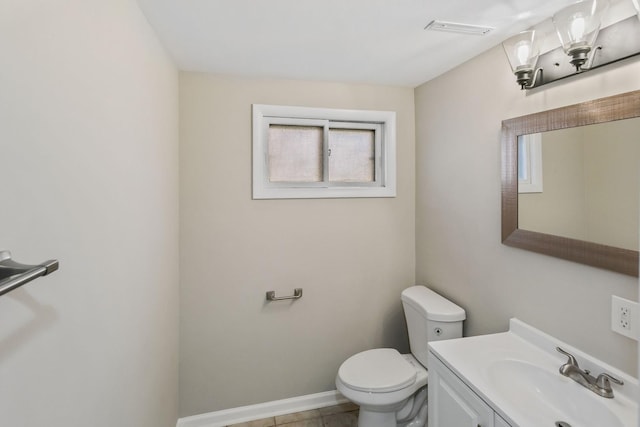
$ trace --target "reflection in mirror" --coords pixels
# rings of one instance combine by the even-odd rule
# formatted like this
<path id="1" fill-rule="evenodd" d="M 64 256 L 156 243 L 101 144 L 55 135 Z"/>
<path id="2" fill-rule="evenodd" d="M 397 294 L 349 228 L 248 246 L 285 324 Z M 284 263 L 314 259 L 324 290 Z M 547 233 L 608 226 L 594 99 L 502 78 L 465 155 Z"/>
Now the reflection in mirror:
<path id="1" fill-rule="evenodd" d="M 542 177 L 542 133 L 534 133 L 536 134 L 518 135 L 518 193 L 541 193 L 543 190 Z"/>
<path id="2" fill-rule="evenodd" d="M 640 148 L 640 117 L 592 125 L 518 136 L 518 228 L 638 251 L 638 241 Z M 544 176 L 544 192 L 541 183 Z M 533 180 L 540 186 L 532 185 Z"/>
<path id="3" fill-rule="evenodd" d="M 638 247 L 638 211 L 639 149 L 640 91 L 635 91 L 502 121 L 502 242 L 506 245 L 638 277 L 639 254 Z M 536 143 L 540 140 L 540 156 L 536 159 Z"/>

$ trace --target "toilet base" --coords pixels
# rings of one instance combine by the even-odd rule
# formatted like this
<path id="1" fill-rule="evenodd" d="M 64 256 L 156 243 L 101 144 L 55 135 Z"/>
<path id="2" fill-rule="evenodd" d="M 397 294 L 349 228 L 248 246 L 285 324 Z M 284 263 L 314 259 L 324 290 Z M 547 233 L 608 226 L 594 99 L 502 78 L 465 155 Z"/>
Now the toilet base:
<path id="1" fill-rule="evenodd" d="M 361 407 L 359 412 L 358 421 L 358 427 L 396 427 L 397 425 L 395 412 L 378 412 L 366 410 Z"/>
<path id="2" fill-rule="evenodd" d="M 425 386 L 409 398 L 401 405 L 399 410 L 385 411 L 380 411 L 379 407 L 370 408 L 365 405 L 360 406 L 358 421 L 358 427 L 425 427 L 427 424 L 427 388 Z"/>
<path id="3" fill-rule="evenodd" d="M 425 401 L 420 409 L 417 415 L 413 419 L 402 422 L 398 422 L 397 425 L 399 427 L 427 427 L 428 407 Z"/>

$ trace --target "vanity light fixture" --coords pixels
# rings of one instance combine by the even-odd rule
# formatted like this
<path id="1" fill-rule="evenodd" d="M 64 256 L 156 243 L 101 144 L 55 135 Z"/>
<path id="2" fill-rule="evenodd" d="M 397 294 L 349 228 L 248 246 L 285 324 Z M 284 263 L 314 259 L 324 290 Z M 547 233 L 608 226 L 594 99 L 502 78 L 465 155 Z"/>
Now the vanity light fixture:
<path id="1" fill-rule="evenodd" d="M 553 23 L 563 48 L 566 54 L 571 57 L 570 63 L 576 68 L 576 73 L 589 68 L 597 49 L 594 45 L 600 29 L 602 18 L 609 6 L 609 0 L 584 0 L 567 7 L 556 13 L 552 18 Z M 589 61 L 588 66 L 583 65 Z"/>
<path id="2" fill-rule="evenodd" d="M 546 37 L 548 33 L 543 23 L 538 27 L 520 33 L 503 42 L 503 47 L 508 58 L 517 82 L 521 89 L 531 89 L 561 79 L 634 56 L 640 55 L 640 0 L 622 0 L 611 8 L 613 15 L 618 15 L 618 21 L 601 29 L 603 17 L 610 21 L 615 16 L 605 16 L 609 8 L 610 0 L 578 0 L 577 2 L 555 13 L 551 19 L 559 42 L 558 47 L 539 54 L 539 46 L 555 43 Z"/>
<path id="3" fill-rule="evenodd" d="M 520 33 L 507 40 L 502 44 L 516 78 L 517 82 L 521 87 L 521 89 L 527 89 L 534 86 L 541 69 L 536 67 L 539 55 L 539 43 L 535 30 L 528 30 Z"/>

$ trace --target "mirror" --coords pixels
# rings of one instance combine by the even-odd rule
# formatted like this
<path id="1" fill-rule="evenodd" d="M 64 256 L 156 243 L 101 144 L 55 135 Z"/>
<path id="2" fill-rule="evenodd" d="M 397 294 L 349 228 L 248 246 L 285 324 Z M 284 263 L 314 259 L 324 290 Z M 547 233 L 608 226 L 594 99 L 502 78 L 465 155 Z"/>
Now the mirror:
<path id="1" fill-rule="evenodd" d="M 502 126 L 502 240 L 504 244 L 631 275 L 638 276 L 638 209 L 640 149 L 640 90 L 624 94 L 503 121 Z"/>
<path id="2" fill-rule="evenodd" d="M 640 117 L 591 125 L 518 136 L 518 227 L 522 229 L 560 236 L 638 251 L 639 229 L 640 183 L 638 179 L 640 162 Z"/>

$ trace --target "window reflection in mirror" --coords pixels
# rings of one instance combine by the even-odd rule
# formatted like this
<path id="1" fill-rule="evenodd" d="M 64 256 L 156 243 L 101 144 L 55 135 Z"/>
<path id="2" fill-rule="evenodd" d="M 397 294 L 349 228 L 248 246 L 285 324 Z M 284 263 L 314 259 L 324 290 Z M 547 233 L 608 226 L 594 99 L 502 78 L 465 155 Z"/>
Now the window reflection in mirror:
<path id="1" fill-rule="evenodd" d="M 518 136 L 518 228 L 638 251 L 640 175 L 640 117 L 599 124 Z M 535 178 L 539 179 L 540 187 L 531 186 Z M 538 155 L 535 148 L 536 141 L 540 141 Z M 540 186 L 544 176 L 544 187 Z"/>
<path id="2" fill-rule="evenodd" d="M 518 136 L 518 193 L 541 193 L 543 189 L 542 156 L 541 152 L 542 148 L 542 133 L 534 133 L 536 134 L 522 135 Z"/>

